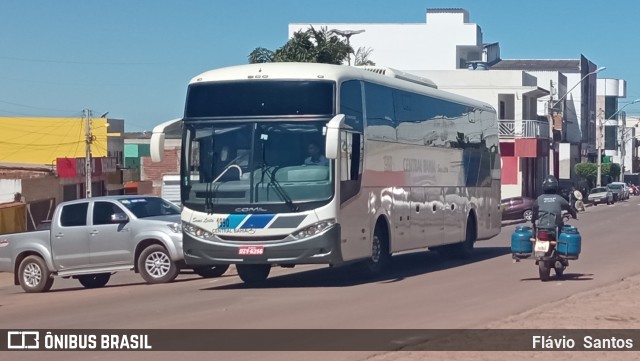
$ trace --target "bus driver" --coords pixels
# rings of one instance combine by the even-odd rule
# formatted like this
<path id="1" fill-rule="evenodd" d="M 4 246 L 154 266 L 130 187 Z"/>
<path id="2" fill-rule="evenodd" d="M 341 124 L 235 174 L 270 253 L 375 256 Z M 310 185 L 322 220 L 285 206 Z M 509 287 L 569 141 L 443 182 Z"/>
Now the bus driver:
<path id="1" fill-rule="evenodd" d="M 314 143 L 310 143 L 308 146 L 307 151 L 309 155 L 304 161 L 304 165 L 316 165 L 329 166 L 329 160 L 325 156 L 320 153 L 320 148 Z"/>

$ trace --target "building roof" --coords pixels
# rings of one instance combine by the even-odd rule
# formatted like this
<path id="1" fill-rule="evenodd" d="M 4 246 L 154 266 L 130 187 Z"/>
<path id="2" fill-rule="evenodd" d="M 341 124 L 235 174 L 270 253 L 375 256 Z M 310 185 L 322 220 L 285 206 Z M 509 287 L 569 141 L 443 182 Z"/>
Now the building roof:
<path id="1" fill-rule="evenodd" d="M 25 206 L 25 203 L 19 202 L 8 202 L 4 203 L 0 203 L 0 209 L 4 208 L 23 207 Z"/>
<path id="2" fill-rule="evenodd" d="M 491 69 L 498 70 L 514 70 L 537 71 L 554 71 L 570 73 L 580 72 L 580 59 L 516 59 L 502 59 L 490 67 Z"/>
<path id="3" fill-rule="evenodd" d="M 0 179 L 18 179 L 37 178 L 55 175 L 55 171 L 53 165 L 24 164 L 17 163 L 0 163 Z"/>

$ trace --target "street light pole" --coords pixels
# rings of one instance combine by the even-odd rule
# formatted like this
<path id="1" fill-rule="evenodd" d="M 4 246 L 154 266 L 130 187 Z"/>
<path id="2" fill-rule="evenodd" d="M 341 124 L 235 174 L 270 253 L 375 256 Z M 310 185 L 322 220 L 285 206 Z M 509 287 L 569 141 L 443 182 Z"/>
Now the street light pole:
<path id="1" fill-rule="evenodd" d="M 553 118 L 553 110 L 555 106 L 559 104 L 584 80 L 591 75 L 596 74 L 607 68 L 605 67 L 600 67 L 595 70 L 588 73 L 584 76 L 571 88 L 561 97 L 557 101 L 553 102 L 553 95 L 551 91 L 548 106 L 548 113 L 550 132 L 551 139 L 550 143 L 551 147 L 550 157 L 549 155 L 550 166 L 552 169 L 549 173 L 554 175 L 557 179 L 558 175 L 555 172 L 556 164 L 558 160 L 555 155 L 555 150 L 556 146 L 553 137 L 553 131 L 554 127 Z"/>
<path id="2" fill-rule="evenodd" d="M 365 32 L 365 30 L 344 30 L 332 29 L 331 32 L 339 35 L 345 37 L 347 41 L 347 44 L 350 48 L 350 37 L 353 35 L 359 34 Z M 350 53 L 348 53 L 348 63 L 349 67 L 351 65 L 350 60 Z"/>

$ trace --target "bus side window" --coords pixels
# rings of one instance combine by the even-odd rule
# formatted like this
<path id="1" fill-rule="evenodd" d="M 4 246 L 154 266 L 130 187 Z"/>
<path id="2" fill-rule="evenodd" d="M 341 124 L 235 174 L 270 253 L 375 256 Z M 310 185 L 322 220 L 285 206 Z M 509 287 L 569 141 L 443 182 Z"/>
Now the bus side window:
<path id="1" fill-rule="evenodd" d="M 341 134 L 342 145 L 341 154 L 341 202 L 344 202 L 359 193 L 361 180 L 363 163 L 364 141 L 362 134 L 343 131 Z"/>

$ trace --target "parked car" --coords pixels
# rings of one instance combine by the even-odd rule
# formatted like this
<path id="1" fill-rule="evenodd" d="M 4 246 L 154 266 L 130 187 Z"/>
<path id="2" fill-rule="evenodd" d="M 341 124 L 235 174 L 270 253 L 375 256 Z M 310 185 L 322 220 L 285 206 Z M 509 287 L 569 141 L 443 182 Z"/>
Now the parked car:
<path id="1" fill-rule="evenodd" d="M 607 185 L 607 188 L 613 192 L 614 196 L 614 201 L 623 200 L 628 199 L 629 197 L 628 191 L 625 191 L 625 184 L 621 182 L 612 182 Z"/>
<path id="2" fill-rule="evenodd" d="M 502 218 L 504 220 L 514 220 L 523 219 L 527 221 L 531 221 L 532 217 L 532 210 L 533 204 L 535 200 L 527 197 L 514 197 L 501 200 Z"/>
<path id="3" fill-rule="evenodd" d="M 591 190 L 587 200 L 595 206 L 602 203 L 609 205 L 614 203 L 614 199 L 612 191 L 604 187 L 596 187 Z"/>
<path id="4" fill-rule="evenodd" d="M 161 283 L 173 281 L 183 266 L 182 233 L 179 207 L 160 197 L 152 196 L 108 196 L 83 199 L 60 203 L 55 210 L 48 230 L 11 234 L 0 236 L 0 271 L 14 272 L 14 283 L 21 286 L 25 292 L 42 292 L 50 289 L 55 276 L 76 278 L 85 288 L 96 288 L 105 286 L 114 272 L 134 270 L 148 283 Z M 216 277 L 224 273 L 229 266 L 194 268 L 196 273 L 204 277 Z"/>

